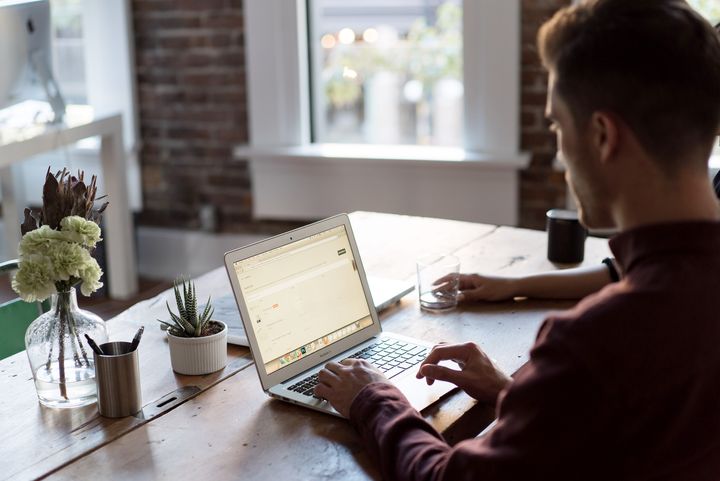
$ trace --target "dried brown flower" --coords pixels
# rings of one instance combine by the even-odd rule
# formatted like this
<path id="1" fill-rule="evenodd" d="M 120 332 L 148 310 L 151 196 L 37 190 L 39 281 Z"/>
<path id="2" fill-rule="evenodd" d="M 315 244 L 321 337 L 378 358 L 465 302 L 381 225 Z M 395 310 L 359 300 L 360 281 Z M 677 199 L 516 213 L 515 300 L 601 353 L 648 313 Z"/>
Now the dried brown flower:
<path id="1" fill-rule="evenodd" d="M 21 227 L 22 235 L 43 225 L 47 225 L 53 229 L 59 229 L 60 221 L 65 217 L 76 215 L 99 223 L 102 213 L 109 203 L 105 201 L 98 210 L 93 210 L 94 203 L 97 190 L 97 177 L 93 175 L 89 184 L 84 184 L 84 171 L 78 171 L 77 177 L 71 175 L 66 168 L 52 175 L 49 166 L 46 176 L 45 183 L 43 187 L 43 208 L 38 212 L 34 212 L 30 209 L 25 208 L 25 217 Z"/>

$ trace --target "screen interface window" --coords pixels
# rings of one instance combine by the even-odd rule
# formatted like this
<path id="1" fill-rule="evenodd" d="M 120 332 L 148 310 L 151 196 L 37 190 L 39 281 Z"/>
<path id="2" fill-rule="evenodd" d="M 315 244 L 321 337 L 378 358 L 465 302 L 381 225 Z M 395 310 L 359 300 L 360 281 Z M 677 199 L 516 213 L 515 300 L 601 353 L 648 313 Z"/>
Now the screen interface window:
<path id="1" fill-rule="evenodd" d="M 371 325 L 372 319 L 345 227 L 340 226 L 233 264 L 250 317 L 250 323 L 256 337 L 260 356 L 268 374 L 274 372 Z"/>

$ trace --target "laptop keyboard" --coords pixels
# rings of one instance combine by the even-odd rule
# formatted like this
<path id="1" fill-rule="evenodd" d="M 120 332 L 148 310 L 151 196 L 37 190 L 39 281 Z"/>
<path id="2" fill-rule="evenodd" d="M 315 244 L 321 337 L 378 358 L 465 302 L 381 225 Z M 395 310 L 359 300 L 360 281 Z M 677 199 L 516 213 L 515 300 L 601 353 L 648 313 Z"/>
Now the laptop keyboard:
<path id="1" fill-rule="evenodd" d="M 364 359 L 383 372 L 388 379 L 392 378 L 423 361 L 429 352 L 426 347 L 394 339 L 385 338 L 380 341 L 350 355 L 346 358 Z M 314 398 L 314 389 L 318 382 L 317 372 L 288 387 L 289 390 Z"/>

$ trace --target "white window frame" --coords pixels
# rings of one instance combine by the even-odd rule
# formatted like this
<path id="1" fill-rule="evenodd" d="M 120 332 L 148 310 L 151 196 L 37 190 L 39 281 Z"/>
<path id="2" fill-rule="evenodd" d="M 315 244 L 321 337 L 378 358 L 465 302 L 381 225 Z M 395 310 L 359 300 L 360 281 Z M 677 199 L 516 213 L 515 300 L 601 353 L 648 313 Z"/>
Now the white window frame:
<path id="1" fill-rule="evenodd" d="M 345 210 L 374 210 L 515 225 L 518 219 L 518 170 L 527 166 L 529 156 L 519 151 L 520 127 L 520 0 L 470 0 L 463 3 L 464 75 L 464 146 L 460 148 L 332 145 L 311 143 L 310 88 L 306 0 L 246 0 L 244 6 L 247 87 L 250 143 L 235 150 L 236 159 L 249 159 L 253 186 L 255 218 L 282 219 L 313 219 Z"/>

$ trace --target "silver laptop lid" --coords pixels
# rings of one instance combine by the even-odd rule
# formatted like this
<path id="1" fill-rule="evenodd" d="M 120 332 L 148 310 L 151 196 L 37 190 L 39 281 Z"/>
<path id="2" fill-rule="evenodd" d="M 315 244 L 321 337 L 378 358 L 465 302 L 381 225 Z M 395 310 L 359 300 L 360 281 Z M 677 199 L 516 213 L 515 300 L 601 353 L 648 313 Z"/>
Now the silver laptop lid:
<path id="1" fill-rule="evenodd" d="M 381 330 L 348 217 L 342 214 L 260 242 L 225 253 L 225 264 L 264 391 L 353 347 L 378 334 Z"/>

